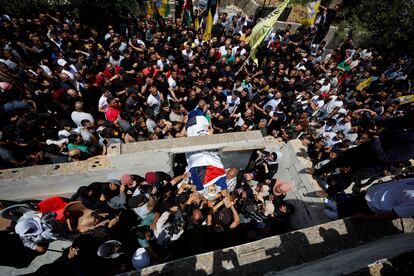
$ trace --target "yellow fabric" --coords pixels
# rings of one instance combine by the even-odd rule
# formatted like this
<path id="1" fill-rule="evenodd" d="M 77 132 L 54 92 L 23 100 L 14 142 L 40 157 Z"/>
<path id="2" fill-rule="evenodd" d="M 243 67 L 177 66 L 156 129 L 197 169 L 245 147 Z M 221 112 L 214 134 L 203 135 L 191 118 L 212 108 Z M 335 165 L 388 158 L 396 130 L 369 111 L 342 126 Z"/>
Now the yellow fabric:
<path id="1" fill-rule="evenodd" d="M 147 15 L 148 15 L 152 16 L 153 14 L 153 2 L 152 0 L 148 0 L 146 3 L 146 5 Z"/>
<path id="2" fill-rule="evenodd" d="M 199 17 L 195 19 L 194 24 L 196 30 L 198 31 L 200 28 L 200 21 L 199 23 L 200 19 Z"/>
<path id="3" fill-rule="evenodd" d="M 160 15 L 160 16 L 165 17 L 169 14 L 167 14 L 167 9 L 169 4 L 168 0 L 157 0 L 158 7 L 158 11 Z"/>
<path id="4" fill-rule="evenodd" d="M 408 104 L 414 102 L 414 94 L 410 95 L 408 95 L 402 96 L 398 98 L 400 101 L 400 105 Z"/>
<path id="5" fill-rule="evenodd" d="M 373 78 L 372 76 L 367 79 L 361 82 L 356 86 L 356 90 L 360 91 L 364 89 L 365 88 L 369 87 L 372 82 Z"/>
<path id="6" fill-rule="evenodd" d="M 285 0 L 282 4 L 268 15 L 265 18 L 255 25 L 249 38 L 249 44 L 251 48 L 250 56 L 255 63 L 258 63 L 256 56 L 257 51 L 259 46 L 263 41 L 269 32 L 273 27 L 281 14 L 290 1 L 291 0 Z"/>
<path id="7" fill-rule="evenodd" d="M 317 1 L 315 2 L 311 2 L 307 4 L 308 14 L 306 18 L 301 21 L 302 24 L 308 26 L 312 26 L 314 23 L 316 19 L 317 13 L 319 12 L 319 8 L 321 1 Z"/>
<path id="8" fill-rule="evenodd" d="M 209 10 L 208 15 L 206 19 L 206 29 L 203 36 L 203 40 L 206 42 L 210 40 L 211 38 L 211 34 L 213 22 L 213 18 L 212 15 L 211 10 Z"/>

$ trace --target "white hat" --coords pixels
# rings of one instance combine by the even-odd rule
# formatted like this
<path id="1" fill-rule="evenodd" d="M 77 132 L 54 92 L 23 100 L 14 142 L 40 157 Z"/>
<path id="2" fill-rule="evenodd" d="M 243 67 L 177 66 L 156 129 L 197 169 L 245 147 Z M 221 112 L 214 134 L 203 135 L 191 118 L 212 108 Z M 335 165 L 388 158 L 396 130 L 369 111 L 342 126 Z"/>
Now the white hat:
<path id="1" fill-rule="evenodd" d="M 144 248 L 138 248 L 135 252 L 132 257 L 132 263 L 135 269 L 136 269 L 139 271 L 144 268 L 150 265 L 150 258 L 148 254 Z"/>
<path id="2" fill-rule="evenodd" d="M 60 66 L 64 67 L 67 63 L 67 61 L 63 59 L 58 59 L 57 64 Z"/>

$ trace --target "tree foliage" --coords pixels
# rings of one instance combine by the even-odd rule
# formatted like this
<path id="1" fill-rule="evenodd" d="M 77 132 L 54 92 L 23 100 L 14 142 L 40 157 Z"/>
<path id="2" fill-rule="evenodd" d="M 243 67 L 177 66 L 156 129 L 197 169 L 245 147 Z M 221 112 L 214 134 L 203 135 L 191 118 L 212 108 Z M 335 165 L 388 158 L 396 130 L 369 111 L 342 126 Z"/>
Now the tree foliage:
<path id="1" fill-rule="evenodd" d="M 340 34 L 344 35 L 351 31 L 353 39 L 362 44 L 379 46 L 392 49 L 401 49 L 406 50 L 413 49 L 412 37 L 414 36 L 414 0 L 391 0 L 387 1 L 365 0 L 355 0 L 351 1 L 344 1 L 344 5 L 342 11 L 338 14 Z"/>
<path id="2" fill-rule="evenodd" d="M 111 21 L 125 18 L 129 15 L 136 16 L 142 12 L 144 8 L 144 0 L 0 0 L 0 12 L 15 16 L 32 17 L 40 12 L 46 12 L 61 11 L 79 18 L 85 22 L 91 23 L 93 25 L 97 25 L 104 24 Z"/>

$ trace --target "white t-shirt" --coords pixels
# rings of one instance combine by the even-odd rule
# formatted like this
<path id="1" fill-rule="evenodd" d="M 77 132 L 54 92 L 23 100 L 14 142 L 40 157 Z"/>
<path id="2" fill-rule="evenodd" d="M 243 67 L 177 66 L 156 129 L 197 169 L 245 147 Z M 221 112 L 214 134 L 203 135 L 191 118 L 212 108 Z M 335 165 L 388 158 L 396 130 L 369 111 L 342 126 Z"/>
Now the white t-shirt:
<path id="1" fill-rule="evenodd" d="M 89 120 L 92 123 L 94 123 L 94 119 L 92 115 L 88 113 L 84 112 L 73 111 L 71 115 L 72 122 L 73 121 L 76 125 L 77 127 L 81 127 L 81 121 L 87 119 L 85 120 Z"/>
<path id="2" fill-rule="evenodd" d="M 160 111 L 161 105 L 160 96 L 160 92 L 157 91 L 157 96 L 155 97 L 151 94 L 148 96 L 147 101 L 147 105 L 153 109 L 156 116 L 157 115 L 158 115 Z"/>
<path id="3" fill-rule="evenodd" d="M 193 55 L 193 51 L 192 50 L 189 52 L 188 52 L 184 49 L 183 51 L 182 49 L 182 55 L 185 57 L 189 57 L 187 58 L 191 59 Z"/>
<path id="4" fill-rule="evenodd" d="M 171 77 L 168 78 L 168 83 L 170 88 L 175 88 L 177 85 L 176 81 Z"/>
<path id="5" fill-rule="evenodd" d="M 233 112 L 240 103 L 240 98 L 238 97 L 235 99 L 233 99 L 231 95 L 229 96 L 227 96 L 227 100 L 226 103 L 228 107 L 228 109 L 231 115 L 232 112 L 233 114 Z"/>
<path id="6" fill-rule="evenodd" d="M 344 102 L 340 101 L 335 100 L 339 97 L 335 96 L 331 96 L 330 99 L 330 101 L 325 104 L 323 108 L 324 108 L 327 114 L 329 114 L 337 107 L 342 107 Z"/>
<path id="7" fill-rule="evenodd" d="M 162 246 L 166 246 L 168 245 L 173 241 L 178 240 L 184 231 L 182 228 L 177 234 L 172 235 L 167 231 L 167 227 L 171 225 L 168 221 L 167 223 L 169 217 L 171 213 L 169 211 L 165 211 L 159 218 L 156 223 L 156 227 L 154 230 L 154 235 L 157 240 L 157 243 Z"/>
<path id="8" fill-rule="evenodd" d="M 227 54 L 227 50 L 225 45 L 224 45 L 220 47 L 219 50 L 222 56 Z"/>
<path id="9" fill-rule="evenodd" d="M 272 111 L 275 111 L 277 106 L 280 104 L 281 100 L 282 99 L 274 99 L 274 98 L 270 100 L 264 105 L 263 109 L 264 108 L 265 110 L 267 106 L 271 106 L 272 107 Z"/>
<path id="10" fill-rule="evenodd" d="M 348 122 L 344 124 L 341 122 L 343 122 L 343 118 L 341 119 L 340 119 L 334 127 L 333 130 L 335 132 L 343 132 L 344 134 L 348 133 L 351 129 L 352 127 L 350 122 Z"/>
<path id="11" fill-rule="evenodd" d="M 149 132 L 154 132 L 154 131 L 157 127 L 157 123 L 153 120 L 149 118 L 147 118 L 146 121 L 146 125 Z"/>
<path id="12" fill-rule="evenodd" d="M 107 102 L 108 97 L 107 97 L 103 95 L 102 95 L 99 100 L 98 103 L 98 109 L 102 109 L 106 111 L 109 106 L 109 104 Z"/>
<path id="13" fill-rule="evenodd" d="M 169 60 L 167 59 L 165 59 L 164 63 L 160 58 L 157 62 L 157 64 L 158 68 L 162 71 L 163 70 L 165 65 L 169 64 Z"/>
<path id="14" fill-rule="evenodd" d="M 389 213 L 394 212 L 400 217 L 408 218 L 414 216 L 414 178 L 408 179 L 403 179 L 395 181 L 391 181 L 386 183 L 372 186 L 368 189 L 365 198 L 369 207 L 373 212 L 378 213 Z"/>
<path id="15" fill-rule="evenodd" d="M 338 143 L 340 143 L 343 141 L 339 139 L 334 138 L 336 137 L 336 133 L 334 132 L 326 132 L 322 135 L 323 137 L 327 147 L 329 147 L 333 146 Z"/>
<path id="16" fill-rule="evenodd" d="M 319 96 L 315 95 L 317 96 L 313 96 L 312 99 L 314 101 L 315 101 L 319 108 L 322 108 L 324 104 L 324 100 L 320 99 Z"/>
<path id="17" fill-rule="evenodd" d="M 233 48 L 232 51 L 232 55 L 235 55 L 239 47 L 240 49 L 240 46 L 239 46 L 237 46 Z M 242 56 L 247 52 L 244 48 L 242 50 L 241 48 L 240 55 Z"/>

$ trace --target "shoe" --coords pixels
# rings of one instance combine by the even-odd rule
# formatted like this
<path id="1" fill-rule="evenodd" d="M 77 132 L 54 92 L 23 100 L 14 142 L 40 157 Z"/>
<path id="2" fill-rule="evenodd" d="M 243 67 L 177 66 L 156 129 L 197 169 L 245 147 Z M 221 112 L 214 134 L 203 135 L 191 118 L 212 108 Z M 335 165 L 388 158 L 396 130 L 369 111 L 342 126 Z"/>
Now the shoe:
<path id="1" fill-rule="evenodd" d="M 310 167 L 309 168 L 305 168 L 304 171 L 305 173 L 309 174 L 313 175 L 311 174 L 314 174 L 315 171 L 314 168 Z"/>
<path id="2" fill-rule="evenodd" d="M 322 190 L 318 190 L 320 191 L 316 191 L 315 195 L 316 193 L 316 197 L 317 196 L 321 198 L 326 198 L 330 196 L 324 191 Z"/>
<path id="3" fill-rule="evenodd" d="M 325 216 L 332 220 L 337 220 L 338 218 L 338 213 L 335 211 L 333 211 L 329 209 L 324 209 L 324 212 Z"/>

